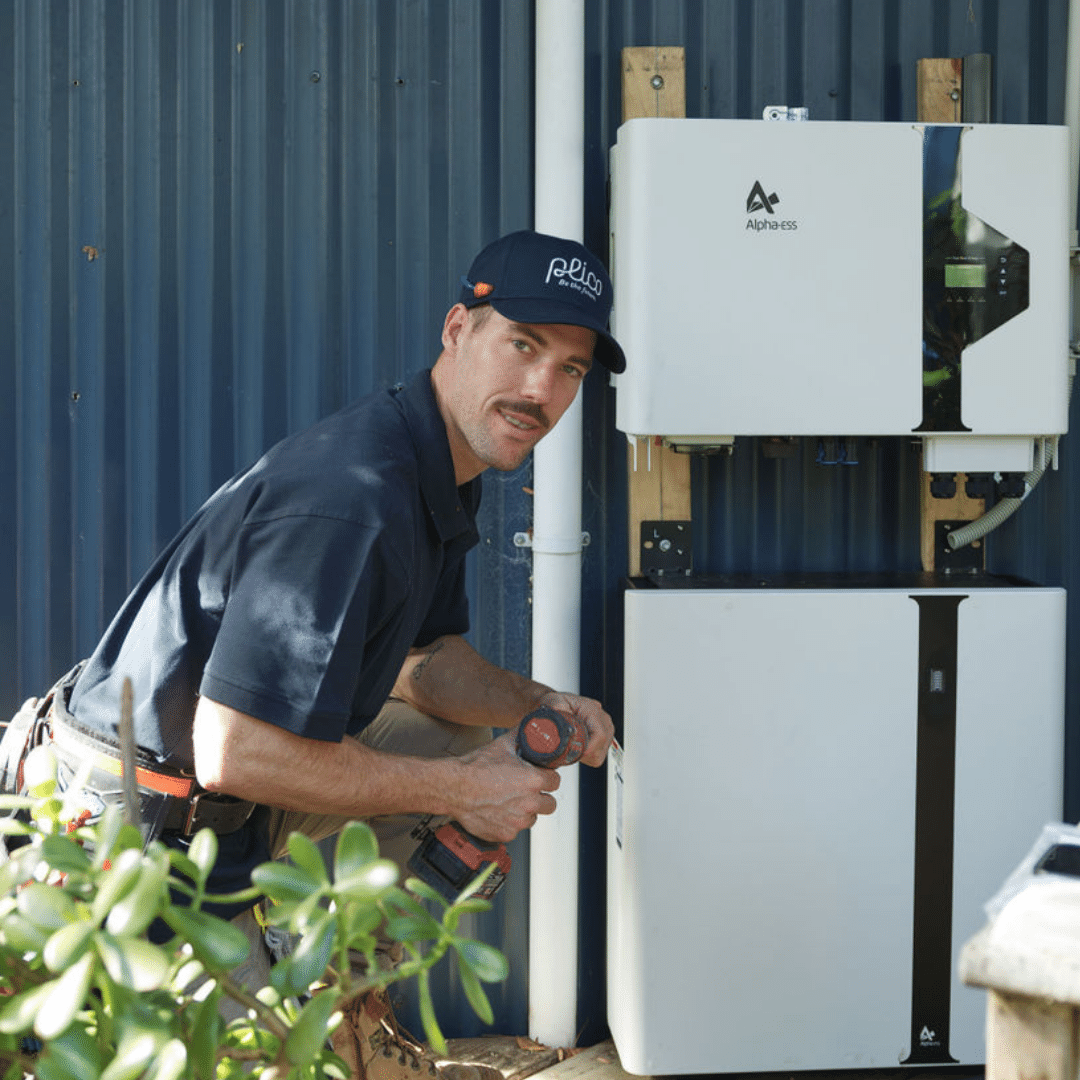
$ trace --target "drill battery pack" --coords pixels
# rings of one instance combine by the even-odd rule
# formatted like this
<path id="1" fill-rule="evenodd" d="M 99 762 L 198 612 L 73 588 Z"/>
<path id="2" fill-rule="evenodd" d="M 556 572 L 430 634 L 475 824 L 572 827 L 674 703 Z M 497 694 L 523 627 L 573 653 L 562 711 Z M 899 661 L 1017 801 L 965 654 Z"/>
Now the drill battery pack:
<path id="1" fill-rule="evenodd" d="M 451 904 L 489 864 L 494 864 L 494 869 L 474 895 L 487 900 L 499 890 L 511 868 L 511 858 L 504 843 L 484 840 L 474 836 L 455 822 L 449 822 L 432 829 L 426 822 L 417 827 L 412 834 L 420 843 L 408 861 L 408 869 L 442 896 Z"/>

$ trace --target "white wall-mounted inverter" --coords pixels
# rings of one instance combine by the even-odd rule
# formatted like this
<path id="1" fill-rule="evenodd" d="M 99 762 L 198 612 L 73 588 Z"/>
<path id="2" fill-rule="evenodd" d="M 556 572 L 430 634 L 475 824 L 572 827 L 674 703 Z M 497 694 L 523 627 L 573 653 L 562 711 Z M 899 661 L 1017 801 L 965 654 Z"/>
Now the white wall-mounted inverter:
<path id="1" fill-rule="evenodd" d="M 922 436 L 943 466 L 1029 468 L 1032 437 L 1058 435 L 1067 429 L 1068 351 L 1067 129 L 1050 126 L 636 119 L 621 126 L 612 155 L 612 267 L 615 290 L 613 328 L 628 357 L 627 371 L 617 377 L 617 427 L 629 434 L 692 439 L 711 436 Z M 997 439 L 997 457 L 985 461 L 985 439 Z"/>
<path id="2" fill-rule="evenodd" d="M 986 578 L 953 588 L 921 589 L 915 576 L 880 587 L 768 585 L 630 589 L 625 596 L 626 650 L 623 742 L 609 763 L 608 948 L 609 1024 L 624 1067 L 635 1074 L 738 1073 L 978 1064 L 984 1061 L 985 993 L 960 984 L 955 974 L 958 949 L 984 924 L 983 906 L 1029 849 L 1042 827 L 1062 813 L 1065 592 Z"/>

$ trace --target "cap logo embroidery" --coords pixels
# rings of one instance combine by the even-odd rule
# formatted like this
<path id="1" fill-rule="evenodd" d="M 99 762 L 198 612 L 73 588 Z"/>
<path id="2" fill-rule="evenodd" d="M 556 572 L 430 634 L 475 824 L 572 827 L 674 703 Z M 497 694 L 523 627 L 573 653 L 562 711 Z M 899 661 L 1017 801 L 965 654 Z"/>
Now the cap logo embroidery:
<path id="1" fill-rule="evenodd" d="M 494 290 L 494 286 L 485 282 L 478 282 L 473 288 L 473 293 L 476 298 L 482 298 L 491 294 Z"/>
<path id="2" fill-rule="evenodd" d="M 553 281 L 560 286 L 572 288 L 594 300 L 599 299 L 603 292 L 603 284 L 598 275 L 589 270 L 584 260 L 576 257 L 568 261 L 561 257 L 556 257 L 551 260 L 545 280 L 545 285 Z"/>

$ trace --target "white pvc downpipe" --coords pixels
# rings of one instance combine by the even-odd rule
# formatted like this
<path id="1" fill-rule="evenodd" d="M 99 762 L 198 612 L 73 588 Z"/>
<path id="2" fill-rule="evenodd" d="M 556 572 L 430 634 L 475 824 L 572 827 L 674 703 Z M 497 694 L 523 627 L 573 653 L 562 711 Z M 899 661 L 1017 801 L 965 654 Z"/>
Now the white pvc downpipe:
<path id="1" fill-rule="evenodd" d="M 582 408 L 580 391 L 573 405 L 534 451 L 532 677 L 561 691 L 577 693 L 580 682 Z M 541 818 L 530 832 L 529 1031 L 532 1039 L 550 1046 L 569 1047 L 576 1041 L 577 985 L 578 823 L 578 765 L 562 769 L 556 814 Z M 584 0 L 537 0 L 535 15 L 535 198 L 534 227 L 538 231 L 579 241 L 583 239 L 584 159 Z"/>
<path id="2" fill-rule="evenodd" d="M 1078 181 L 1080 174 L 1080 0 L 1070 0 L 1067 27 L 1066 81 L 1065 96 L 1065 120 L 1069 134 L 1070 201 L 1069 212 L 1071 217 L 1077 213 Z M 1071 246 L 1076 247 L 1078 242 L 1077 219 L 1073 216 L 1073 229 L 1071 237 Z"/>

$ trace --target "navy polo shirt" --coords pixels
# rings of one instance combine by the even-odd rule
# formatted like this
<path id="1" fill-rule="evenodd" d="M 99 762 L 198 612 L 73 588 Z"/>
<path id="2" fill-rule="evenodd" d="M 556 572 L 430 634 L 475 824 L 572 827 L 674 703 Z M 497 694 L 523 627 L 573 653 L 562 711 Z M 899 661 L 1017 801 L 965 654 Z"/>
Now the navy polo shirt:
<path id="1" fill-rule="evenodd" d="M 74 689 L 70 708 L 80 724 L 115 736 L 123 677 L 130 676 L 134 686 L 136 743 L 153 759 L 187 770 L 193 769 L 191 731 L 198 694 L 305 737 L 334 742 L 367 726 L 385 702 L 409 649 L 469 629 L 464 556 L 478 541 L 475 518 L 481 492 L 478 479 L 457 488 L 445 429 L 426 370 L 405 387 L 373 394 L 272 447 L 257 463 L 222 486 L 203 506 L 148 571 L 110 625 Z"/>

